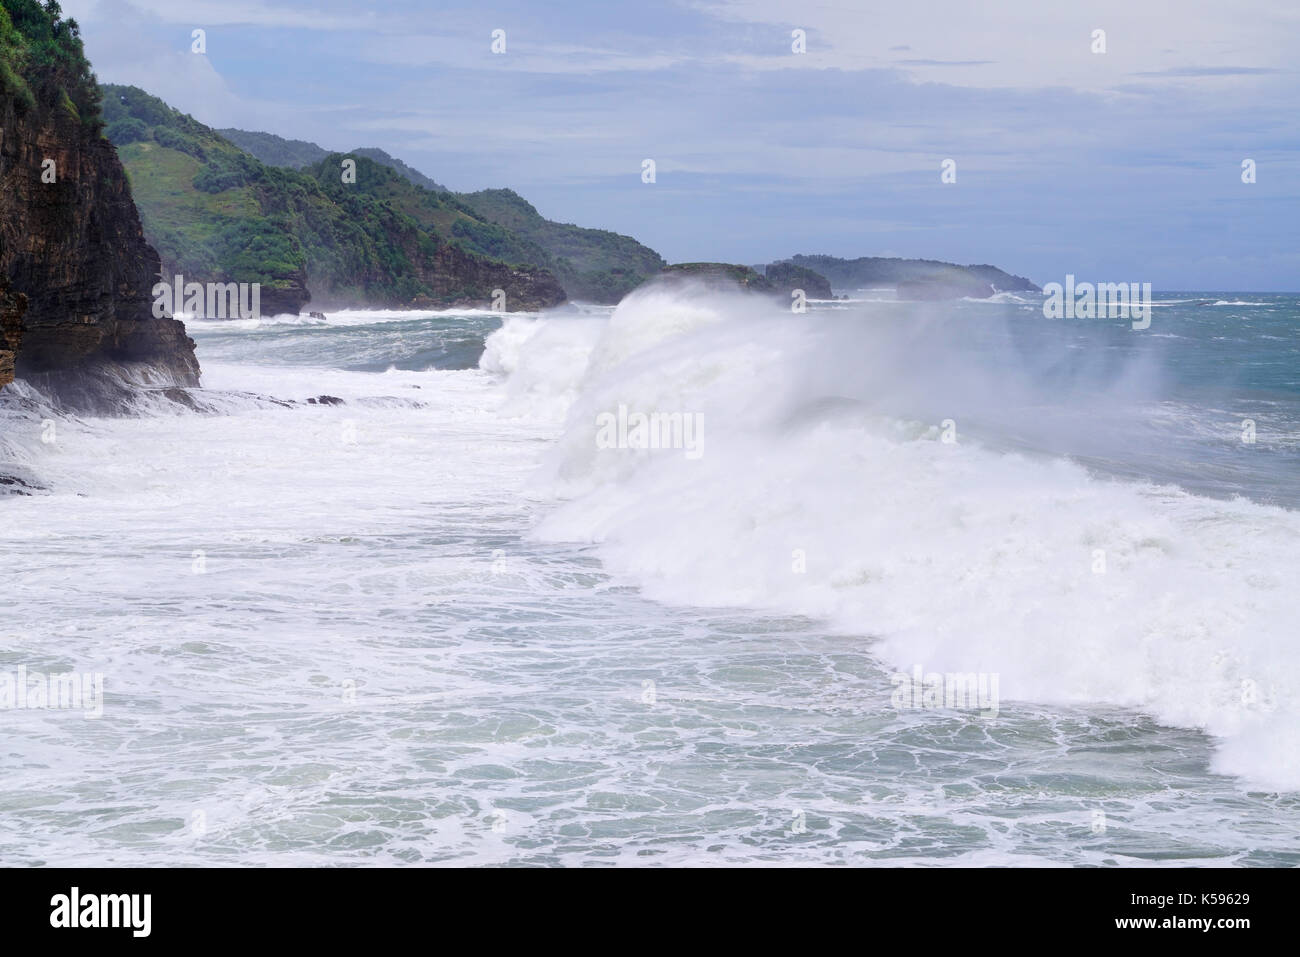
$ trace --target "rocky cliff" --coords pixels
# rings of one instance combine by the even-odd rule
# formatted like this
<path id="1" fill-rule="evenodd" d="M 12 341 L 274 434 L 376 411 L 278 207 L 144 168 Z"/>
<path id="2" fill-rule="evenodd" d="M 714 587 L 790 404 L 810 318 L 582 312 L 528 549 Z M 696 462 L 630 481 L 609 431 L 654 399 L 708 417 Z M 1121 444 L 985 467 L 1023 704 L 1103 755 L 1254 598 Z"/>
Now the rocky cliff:
<path id="1" fill-rule="evenodd" d="M 500 289 L 504 295 L 504 311 L 535 311 L 555 306 L 565 301 L 565 292 L 553 274 L 542 268 L 513 267 L 471 255 L 456 245 L 445 244 L 420 266 L 419 276 L 433 294 L 416 298 L 411 304 L 417 307 L 444 308 L 462 306 L 491 307 L 491 292 Z"/>
<path id="2" fill-rule="evenodd" d="M 145 241 L 128 183 L 112 144 L 101 135 L 97 92 L 81 54 L 75 27 L 28 0 L 4 0 L 4 22 L 0 22 L 0 276 L 7 280 L 12 293 L 26 295 L 17 350 L 7 350 L 15 320 L 8 319 L 5 333 L 6 351 L 15 351 L 13 371 L 48 392 L 61 405 L 83 411 L 117 411 L 137 386 L 197 386 L 200 369 L 182 323 L 153 317 L 151 288 L 159 280 L 159 255 Z"/>
<path id="3" fill-rule="evenodd" d="M 9 289 L 7 281 L 0 277 L 0 388 L 13 381 L 16 355 L 20 343 L 22 328 L 22 317 L 26 307 L 26 297 L 21 294 L 13 294 Z"/>

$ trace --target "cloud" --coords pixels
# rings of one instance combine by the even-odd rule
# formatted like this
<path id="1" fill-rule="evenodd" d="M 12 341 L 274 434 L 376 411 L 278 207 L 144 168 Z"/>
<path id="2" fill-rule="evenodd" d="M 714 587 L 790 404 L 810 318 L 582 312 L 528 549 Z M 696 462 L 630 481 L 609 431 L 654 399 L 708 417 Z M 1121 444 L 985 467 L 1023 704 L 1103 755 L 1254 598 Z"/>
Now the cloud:
<path id="1" fill-rule="evenodd" d="M 398 0 L 366 7 L 338 0 L 225 4 L 153 0 L 67 0 L 101 79 L 136 84 L 211 125 L 259 129 L 341 150 L 375 144 L 455 189 L 515 186 L 550 217 L 633 233 L 672 259 L 705 258 L 752 262 L 812 248 L 853 256 L 888 247 L 907 255 L 996 262 L 1019 273 L 1057 275 L 1080 263 L 1131 271 L 1160 253 L 1158 281 L 1172 287 L 1208 281 L 1177 267 L 1204 247 L 1222 249 L 1228 260 L 1260 262 L 1259 249 L 1284 243 L 1296 210 L 1285 201 L 1300 173 L 1291 50 L 1300 45 L 1300 13 L 1243 0 L 1230 9 L 1202 0 L 1178 4 L 1098 0 L 1086 9 L 1018 0 L 976 9 L 963 2 L 888 5 L 865 15 L 859 3 L 764 0 L 668 0 L 632 7 L 595 0 L 571 0 L 545 9 L 523 0 L 499 0 L 489 12 L 471 0 Z M 1238 164 L 1245 155 L 1259 162 L 1260 182 L 1243 193 Z M 191 27 L 209 28 L 207 57 L 188 53 Z M 658 184 L 642 184 L 639 163 L 648 156 L 658 162 Z M 938 164 L 949 157 L 957 162 L 958 183 L 941 184 Z M 491 31 L 507 30 L 508 53 L 491 53 Z M 1090 53 L 1092 30 L 1106 29 L 1107 53 Z M 807 54 L 790 49 L 794 28 L 807 31 Z"/>
<path id="2" fill-rule="evenodd" d="M 1287 71 L 1269 68 L 1259 68 L 1228 66 L 1221 67 L 1183 67 L 1154 71 L 1144 71 L 1132 75 L 1144 77 L 1204 77 L 1265 75 L 1282 73 Z"/>
<path id="3" fill-rule="evenodd" d="M 270 0 L 263 2 L 241 2 L 237 0 L 132 0 L 131 6 L 155 23 L 170 23 L 202 28 L 217 26 L 246 26 L 328 31 L 351 31 L 373 28 L 378 20 L 374 10 L 365 14 L 324 12 L 320 3 L 300 5 Z M 107 16 L 100 8 L 115 8 L 121 5 L 114 0 L 66 0 L 62 5 L 66 14 L 79 20 Z"/>
<path id="4" fill-rule="evenodd" d="M 970 60 L 952 61 L 921 59 L 903 59 L 894 61 L 895 63 L 906 66 L 978 66 L 990 64 L 996 62 L 991 60 Z"/>
<path id="5" fill-rule="evenodd" d="M 806 4 L 803 0 L 701 0 L 695 7 L 720 20 L 776 30 L 795 25 L 809 30 L 809 56 L 816 54 L 824 66 L 847 70 L 875 69 L 890 63 L 890 54 L 902 45 L 923 55 L 913 64 L 921 69 L 918 79 L 992 88 L 1039 88 L 1057 86 L 1103 93 L 1123 75 L 1150 70 L 1154 38 L 1161 46 L 1157 56 L 1176 61 L 1160 65 L 1162 69 L 1193 69 L 1243 53 L 1251 69 L 1286 69 L 1293 64 L 1300 9 L 1263 0 L 1237 0 L 1231 5 L 1212 0 L 1134 3 L 1129 0 L 1094 0 L 1087 5 L 1043 3 L 1039 0 L 1005 0 L 997 4 L 972 4 L 964 0 L 878 5 L 868 13 L 857 3 Z M 1092 36 L 1095 29 L 1105 30 L 1107 45 L 1105 54 L 1092 53 Z M 954 76 L 953 65 L 960 63 L 992 67 Z M 944 73 L 927 76 L 926 68 Z"/>

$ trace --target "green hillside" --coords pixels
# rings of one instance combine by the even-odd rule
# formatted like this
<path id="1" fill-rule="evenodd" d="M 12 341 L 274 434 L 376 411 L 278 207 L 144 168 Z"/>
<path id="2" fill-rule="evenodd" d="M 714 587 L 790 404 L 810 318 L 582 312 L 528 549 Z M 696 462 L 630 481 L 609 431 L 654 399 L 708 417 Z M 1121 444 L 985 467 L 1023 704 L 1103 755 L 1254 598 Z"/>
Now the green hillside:
<path id="1" fill-rule="evenodd" d="M 96 129 L 100 122 L 100 92 L 85 55 L 76 19 L 62 20 L 59 4 L 50 0 L 43 4 L 30 0 L 6 0 L 0 8 L 0 93 L 13 95 L 22 110 L 36 109 L 38 102 L 55 105 L 87 127 Z"/>
<path id="2" fill-rule="evenodd" d="M 229 128 L 216 130 L 217 133 L 241 149 L 270 165 L 298 169 L 316 163 L 328 155 L 328 151 L 317 145 L 306 141 L 286 139 L 270 133 L 246 131 Z"/>
<path id="3" fill-rule="evenodd" d="M 570 297 L 599 302 L 615 302 L 665 266 L 665 261 L 653 250 L 630 237 L 609 231 L 553 222 L 542 217 L 532 205 L 511 189 L 494 189 L 459 195 L 461 199 L 484 219 L 505 227 L 544 250 L 549 258 L 544 262 L 556 275 Z"/>
<path id="4" fill-rule="evenodd" d="M 450 192 L 447 187 L 441 185 L 422 173 L 380 149 L 372 147 L 354 149 L 349 155 L 363 156 L 390 168 L 397 172 L 411 183 L 425 189 L 437 192 Z"/>
<path id="5" fill-rule="evenodd" d="M 444 195 L 442 199 L 465 214 L 453 234 L 469 247 L 488 255 L 535 262 L 554 273 L 570 298 L 613 304 L 665 266 L 664 260 L 653 250 L 630 237 L 604 230 L 548 221 L 525 199 L 510 189 L 491 189 L 473 193 Z M 284 139 L 273 134 L 224 130 L 231 140 L 267 164 L 299 168 L 318 161 L 326 152 L 314 144 Z M 410 183 L 437 193 L 449 194 L 445 187 L 379 149 L 357 149 L 346 155 L 368 157 L 395 170 Z M 483 229 L 483 222 L 498 228 Z"/>
<path id="6" fill-rule="evenodd" d="M 225 128 L 216 131 L 227 140 L 267 164 L 297 169 L 316 164 L 331 152 L 316 144 L 301 140 L 287 139 L 271 133 L 241 130 L 236 128 Z M 447 188 L 382 150 L 374 147 L 352 149 L 346 156 L 363 156 L 392 169 L 417 186 L 436 192 L 450 192 Z"/>
<path id="7" fill-rule="evenodd" d="M 300 171 L 265 164 L 202 124 L 136 87 L 104 86 L 105 133 L 118 146 L 148 238 L 162 256 L 164 276 L 178 273 L 199 281 L 261 282 L 263 311 L 297 311 L 310 297 L 319 305 L 446 305 L 490 300 L 494 288 L 505 289 L 508 309 L 533 309 L 556 304 L 565 298 L 554 276 L 538 265 L 545 255 L 483 221 L 464 205 L 414 185 L 395 171 L 363 156 L 328 155 Z M 341 165 L 347 157 L 356 163 L 356 183 L 344 183 Z"/>

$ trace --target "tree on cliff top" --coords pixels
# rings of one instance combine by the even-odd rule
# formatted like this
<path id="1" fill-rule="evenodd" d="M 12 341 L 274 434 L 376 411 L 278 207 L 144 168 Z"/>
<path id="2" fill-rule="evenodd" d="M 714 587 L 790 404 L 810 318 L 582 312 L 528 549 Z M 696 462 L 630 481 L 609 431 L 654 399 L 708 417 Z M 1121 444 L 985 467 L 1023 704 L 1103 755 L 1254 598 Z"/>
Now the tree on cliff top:
<path id="1" fill-rule="evenodd" d="M 85 55 L 78 25 L 74 19 L 61 20 L 62 11 L 56 0 L 48 0 L 43 4 L 33 0 L 0 0 L 0 81 L 4 92 L 14 95 L 27 108 L 43 105 L 62 108 L 88 126 L 97 129 L 101 126 L 99 87 Z"/>

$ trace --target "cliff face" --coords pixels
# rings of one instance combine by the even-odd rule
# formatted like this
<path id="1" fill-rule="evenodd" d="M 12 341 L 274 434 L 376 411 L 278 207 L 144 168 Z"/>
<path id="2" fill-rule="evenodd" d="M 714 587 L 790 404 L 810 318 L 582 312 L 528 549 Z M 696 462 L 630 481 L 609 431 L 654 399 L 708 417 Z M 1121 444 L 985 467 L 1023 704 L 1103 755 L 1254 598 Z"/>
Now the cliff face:
<path id="1" fill-rule="evenodd" d="M 193 344 L 178 320 L 153 318 L 151 290 L 159 275 L 159 256 L 145 241 L 122 167 L 111 144 L 61 107 L 26 109 L 14 96 L 0 96 L 0 275 L 7 278 L 13 291 L 26 294 L 25 330 L 15 358 L 16 375 L 36 382 L 71 407 L 94 408 L 123 390 L 105 375 L 111 365 L 142 366 L 140 378 L 167 385 L 197 386 L 199 372 Z M 49 177 L 47 160 L 53 160 L 54 182 L 42 182 L 42 173 Z"/>
<path id="2" fill-rule="evenodd" d="M 268 316 L 287 314 L 295 315 L 300 314 L 313 297 L 309 290 L 306 268 L 302 268 L 286 277 L 278 284 L 261 283 L 259 291 L 261 315 Z M 171 276 L 181 271 L 179 269 L 167 271 L 167 275 Z"/>
<path id="3" fill-rule="evenodd" d="M 565 301 L 567 295 L 553 274 L 546 270 L 512 267 L 473 256 L 455 246 L 449 244 L 441 247 L 421 272 L 424 281 L 441 299 L 419 299 L 413 305 L 443 308 L 454 306 L 490 307 L 492 290 L 501 289 L 505 294 L 505 311 L 535 311 L 559 305 Z"/>
<path id="4" fill-rule="evenodd" d="M 26 307 L 26 297 L 21 294 L 16 295 L 10 292 L 7 281 L 0 277 L 0 388 L 13 381 L 16 354 L 20 343 L 22 330 L 22 317 Z"/>
<path id="5" fill-rule="evenodd" d="M 127 181 L 112 144 L 101 135 L 97 93 L 74 21 L 60 21 L 56 6 L 45 7 L 30 0 L 4 0 L 0 16 L 0 228 L 0 279 L 7 280 L 13 302 L 3 303 L 4 352 L 13 354 L 13 374 L 42 388 L 65 407 L 85 411 L 118 411 L 136 386 L 197 386 L 199 371 L 192 344 L 179 321 L 153 318 L 151 290 L 159 275 L 159 256 L 145 241 Z M 27 299 L 20 330 L 13 312 L 19 294 Z"/>

